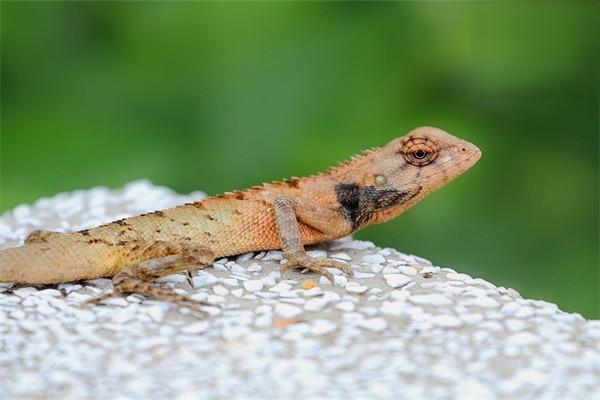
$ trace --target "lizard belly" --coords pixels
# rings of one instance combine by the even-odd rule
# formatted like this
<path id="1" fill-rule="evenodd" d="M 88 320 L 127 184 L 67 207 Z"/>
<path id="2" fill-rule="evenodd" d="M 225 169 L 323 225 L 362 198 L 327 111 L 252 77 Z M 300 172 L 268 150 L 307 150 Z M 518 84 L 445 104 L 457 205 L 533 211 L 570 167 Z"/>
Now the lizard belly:
<path id="1" fill-rule="evenodd" d="M 216 257 L 222 257 L 256 251 L 279 249 L 281 244 L 273 210 L 271 205 L 264 201 L 247 199 L 243 200 L 232 200 L 226 203 L 208 200 L 192 211 L 188 208 L 179 210 L 189 214 L 183 215 L 179 212 L 176 220 L 187 221 L 185 229 L 179 224 L 165 224 L 165 228 L 157 236 L 158 241 L 168 237 L 195 245 L 208 247 L 213 251 Z M 300 222 L 300 233 L 304 244 L 313 244 L 328 240 L 323 233 Z M 165 210 L 166 217 L 170 217 L 170 210 Z M 173 212 L 178 211 L 177 207 Z"/>
<path id="2" fill-rule="evenodd" d="M 272 211 L 268 210 L 262 210 L 258 212 L 250 214 L 253 217 L 241 218 L 237 219 L 234 223 L 216 226 L 208 224 L 202 230 L 198 230 L 197 235 L 199 244 L 207 246 L 214 252 L 216 257 L 223 257 L 251 252 L 280 249 L 281 243 L 274 216 Z M 300 231 L 303 244 L 310 244 L 319 243 L 327 240 L 322 233 L 300 222 Z"/>

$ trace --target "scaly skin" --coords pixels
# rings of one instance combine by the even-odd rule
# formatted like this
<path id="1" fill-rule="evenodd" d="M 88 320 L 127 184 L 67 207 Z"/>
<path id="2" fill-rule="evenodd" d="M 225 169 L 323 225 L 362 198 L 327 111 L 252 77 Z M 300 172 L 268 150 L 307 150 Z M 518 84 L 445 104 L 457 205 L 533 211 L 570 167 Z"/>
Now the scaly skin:
<path id="1" fill-rule="evenodd" d="M 342 237 L 374 223 L 381 223 L 397 216 L 433 191 L 463 173 L 481 157 L 477 147 L 435 128 L 422 126 L 382 147 L 368 150 L 321 174 L 269 183 L 164 210 L 132 217 L 87 230 L 67 234 L 37 231 L 30 235 L 23 246 L 0 251 L 0 281 L 30 284 L 46 284 L 112 276 L 117 292 L 136 292 L 176 301 L 185 300 L 147 282 L 166 274 L 208 266 L 215 258 L 262 250 L 282 249 L 290 267 L 304 267 L 332 278 L 326 267 L 338 267 L 351 274 L 349 265 L 324 259 L 315 260 L 306 255 L 303 245 L 321 243 Z"/>

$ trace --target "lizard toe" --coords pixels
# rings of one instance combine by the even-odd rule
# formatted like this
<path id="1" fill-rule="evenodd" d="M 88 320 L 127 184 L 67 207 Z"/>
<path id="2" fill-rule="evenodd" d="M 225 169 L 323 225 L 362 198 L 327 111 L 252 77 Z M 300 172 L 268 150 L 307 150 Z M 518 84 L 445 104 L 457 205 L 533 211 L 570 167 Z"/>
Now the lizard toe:
<path id="1" fill-rule="evenodd" d="M 284 272 L 290 269 L 295 268 L 305 268 L 320 275 L 324 276 L 332 282 L 334 282 L 334 278 L 332 273 L 326 270 L 331 267 L 330 260 L 315 259 L 307 255 L 300 256 L 296 256 L 288 258 L 288 262 L 282 267 Z"/>
<path id="2" fill-rule="evenodd" d="M 324 266 L 328 268 L 333 268 L 338 269 L 347 274 L 351 276 L 353 275 L 353 271 L 351 265 L 340 261 L 334 260 L 325 257 L 321 257 L 316 259 L 316 261 L 320 263 L 320 265 Z"/>

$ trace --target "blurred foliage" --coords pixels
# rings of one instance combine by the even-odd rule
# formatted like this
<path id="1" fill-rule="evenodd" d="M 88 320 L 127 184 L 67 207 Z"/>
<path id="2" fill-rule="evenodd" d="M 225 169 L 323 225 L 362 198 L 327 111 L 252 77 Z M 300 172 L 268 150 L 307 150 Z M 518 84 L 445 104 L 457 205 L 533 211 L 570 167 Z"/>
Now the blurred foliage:
<path id="1" fill-rule="evenodd" d="M 117 187 L 133 179 L 146 178 L 185 193 L 200 188 L 212 194 L 284 177 L 314 173 L 366 147 L 381 145 L 419 125 L 435 125 L 481 146 L 484 157 L 474 169 L 397 220 L 359 232 L 358 237 L 420 255 L 521 292 L 523 296 L 544 299 L 589 317 L 599 317 L 598 230 L 598 68 L 599 8 L 596 2 L 538 2 L 261 3 L 141 2 L 2 2 L 2 59 L 2 210 L 62 191 L 104 185 Z"/>

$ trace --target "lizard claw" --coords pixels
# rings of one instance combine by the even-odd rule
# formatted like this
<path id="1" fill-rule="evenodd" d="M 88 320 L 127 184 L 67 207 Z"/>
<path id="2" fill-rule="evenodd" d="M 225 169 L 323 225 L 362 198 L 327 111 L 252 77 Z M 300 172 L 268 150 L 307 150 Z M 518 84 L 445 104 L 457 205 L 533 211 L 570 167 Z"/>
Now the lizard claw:
<path id="1" fill-rule="evenodd" d="M 350 265 L 334 260 L 329 259 L 325 257 L 313 258 L 305 254 L 304 254 L 285 257 L 288 261 L 282 268 L 283 272 L 293 268 L 305 268 L 311 271 L 326 277 L 328 279 L 333 283 L 334 281 L 334 275 L 326 269 L 329 268 L 337 268 L 352 276 L 353 272 Z"/>
<path id="2" fill-rule="evenodd" d="M 350 264 L 342 262 L 342 261 L 333 260 L 326 257 L 320 257 L 314 260 L 318 261 L 318 262 L 322 265 L 327 268 L 334 268 L 338 269 L 342 271 L 346 274 L 352 276 L 353 274 L 353 270 Z"/>

